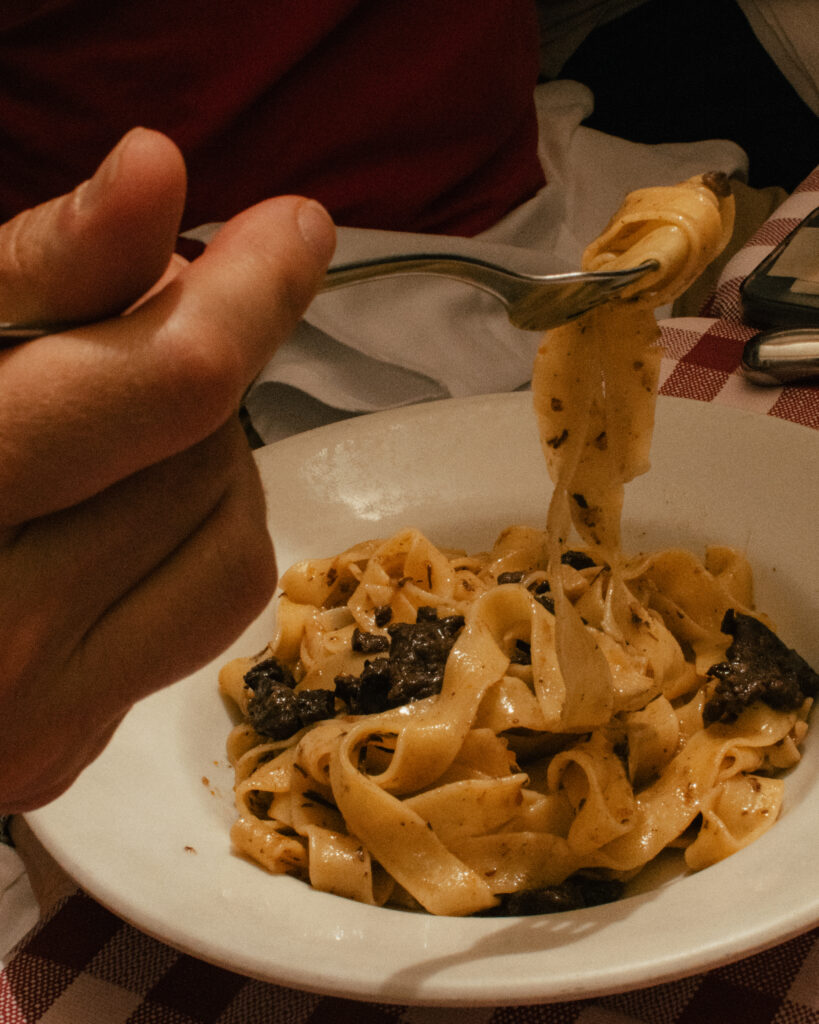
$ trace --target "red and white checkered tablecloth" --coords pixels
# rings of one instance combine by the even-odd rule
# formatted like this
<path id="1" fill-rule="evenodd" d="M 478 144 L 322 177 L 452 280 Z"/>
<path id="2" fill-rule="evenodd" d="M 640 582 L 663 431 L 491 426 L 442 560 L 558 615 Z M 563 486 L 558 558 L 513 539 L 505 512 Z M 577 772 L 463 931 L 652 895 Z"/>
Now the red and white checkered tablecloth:
<path id="1" fill-rule="evenodd" d="M 776 245 L 819 205 L 819 168 L 816 168 L 733 257 L 724 268 L 714 292 L 704 305 L 702 317 L 666 320 L 661 325 L 666 354 L 660 391 L 663 395 L 718 402 L 792 421 L 819 430 L 819 389 L 814 385 L 790 385 L 782 387 L 760 388 L 748 382 L 739 370 L 743 346 L 760 330 L 742 321 L 739 289 L 743 280 Z"/>
<path id="2" fill-rule="evenodd" d="M 767 950 L 699 975 L 619 995 L 543 1005 L 512 1007 L 431 1008 L 356 1002 L 297 991 L 249 979 L 187 956 L 131 927 L 78 890 L 57 904 L 43 922 L 17 946 L 0 974 L 0 1024 L 347 1024 L 687 1024 L 819 1024 L 819 928 Z M 819 387 L 812 385 L 759 388 L 747 382 L 738 371 L 743 345 L 756 331 L 740 320 L 739 283 L 767 252 L 819 204 L 819 171 L 818 167 L 727 265 L 702 317 L 664 321 L 662 326 L 666 349 L 661 394 L 726 403 L 819 430 Z"/>
<path id="3" fill-rule="evenodd" d="M 359 1002 L 311 994 L 245 978 L 180 953 L 122 922 L 85 894 L 71 895 L 36 932 L 27 938 L 0 977 L 0 1020 L 5 1024 L 389 1024 L 677 1024 L 815 1024 L 819 1019 L 819 928 L 771 949 L 701 975 L 628 993 L 587 1000 L 516 1007 L 426 1008 Z"/>

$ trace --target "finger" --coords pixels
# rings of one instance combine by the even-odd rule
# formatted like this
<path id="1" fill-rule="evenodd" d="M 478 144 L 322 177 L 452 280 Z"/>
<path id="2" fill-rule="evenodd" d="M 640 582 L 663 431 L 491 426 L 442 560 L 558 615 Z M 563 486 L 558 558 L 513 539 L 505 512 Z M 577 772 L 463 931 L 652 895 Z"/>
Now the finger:
<path id="1" fill-rule="evenodd" d="M 84 540 L 92 555 L 96 538 L 102 542 L 101 557 L 110 560 L 94 567 L 92 557 L 83 558 L 80 543 L 53 570 L 54 587 L 65 592 L 28 609 L 27 616 L 17 615 L 3 642 L 2 658 L 5 679 L 10 679 L 17 665 L 16 685 L 2 689 L 2 718 L 8 731 L 0 750 L 0 806 L 19 811 L 55 798 L 102 749 L 124 713 L 138 699 L 200 667 L 227 646 L 270 597 L 276 582 L 275 561 L 265 523 L 264 498 L 252 458 L 231 458 L 246 448 L 237 423 L 201 446 L 221 468 L 215 476 L 209 511 L 199 508 L 196 525 L 186 537 L 166 532 L 167 554 L 154 566 L 143 560 L 144 577 L 140 578 L 137 563 L 128 550 L 128 542 L 140 551 L 147 540 L 136 515 L 130 523 L 130 534 L 110 523 L 125 545 L 118 553 L 128 572 L 109 581 L 115 545 L 107 544 L 100 528 Z M 151 479 L 154 499 L 164 487 L 164 509 L 171 518 L 173 502 L 179 503 L 178 489 L 167 474 L 160 487 Z M 93 610 L 99 602 L 93 582 L 107 593 L 108 605 L 98 617 L 96 611 L 79 613 L 76 606 L 89 601 Z M 197 460 L 184 453 L 191 473 L 198 469 Z M 63 572 L 79 586 L 62 586 Z M 82 581 L 84 571 L 92 567 L 94 580 Z M 19 671 L 20 663 L 27 659 L 27 671 Z M 183 534 L 187 525 L 178 519 Z"/>
<path id="2" fill-rule="evenodd" d="M 105 612 L 158 567 L 205 522 L 240 477 L 257 471 L 239 423 L 235 419 L 194 447 L 142 470 L 78 505 L 32 521 L 9 541 L 0 555 L 0 578 L 17 582 L 0 593 L 0 679 L 13 673 L 3 671 L 3 663 L 14 652 L 19 663 L 33 660 L 35 651 L 55 662 L 68 659 L 78 639 L 90 632 Z M 263 507 L 257 501 L 248 505 L 247 515 L 255 517 L 257 530 L 268 545 Z"/>
<path id="3" fill-rule="evenodd" d="M 206 665 L 220 654 L 263 609 L 276 588 L 276 563 L 266 523 L 265 501 L 261 485 L 254 466 L 244 465 L 211 514 L 196 531 L 136 587 L 115 603 L 95 627 L 93 637 L 85 644 L 78 670 L 81 678 L 91 679 L 107 666 L 113 667 L 119 693 L 111 692 L 113 714 L 124 702 L 134 702 Z"/>
<path id="4" fill-rule="evenodd" d="M 24 212 L 0 228 L 0 319 L 13 322 L 88 321 L 119 313 L 151 287 L 162 276 L 175 246 L 185 198 L 186 176 L 183 159 L 177 147 L 164 134 L 139 128 L 128 133 L 103 162 L 94 177 L 70 193 Z"/>
<path id="5" fill-rule="evenodd" d="M 161 277 L 148 289 L 140 296 L 138 300 L 129 307 L 125 312 L 127 314 L 142 305 L 156 294 L 157 294 L 187 266 L 189 261 L 179 253 L 173 253 Z"/>
<path id="6" fill-rule="evenodd" d="M 0 814 L 7 815 L 21 814 L 43 806 L 58 797 L 69 788 L 83 770 L 101 754 L 114 734 L 122 718 L 100 727 L 95 722 L 87 722 L 81 745 L 49 747 L 50 756 L 43 757 L 39 748 L 26 745 L 19 751 L 9 751 L 10 757 L 0 752 L 0 764 L 4 772 L 0 786 Z"/>
<path id="7" fill-rule="evenodd" d="M 163 290 L 126 317 L 36 341 L 0 354 L 0 492 L 10 497 L 0 510 L 0 523 L 13 523 L 77 503 L 144 467 L 184 449 L 212 433 L 236 410 L 247 386 L 295 326 L 322 278 L 334 244 L 333 225 L 319 204 L 297 197 L 285 197 L 264 202 L 229 222 L 200 258 L 183 269 Z"/>

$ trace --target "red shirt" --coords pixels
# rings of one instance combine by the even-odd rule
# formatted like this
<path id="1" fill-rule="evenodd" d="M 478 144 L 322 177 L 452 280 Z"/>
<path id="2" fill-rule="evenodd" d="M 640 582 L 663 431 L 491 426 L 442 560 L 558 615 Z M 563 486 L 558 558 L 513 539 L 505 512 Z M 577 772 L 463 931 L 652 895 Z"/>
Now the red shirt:
<path id="1" fill-rule="evenodd" d="M 532 0 L 72 0 L 17 0 L 18 14 L 0 12 L 0 219 L 77 185 L 130 127 L 140 124 L 164 131 L 181 147 L 189 167 L 189 198 L 183 227 L 224 219 L 266 196 L 294 192 L 319 198 L 342 225 L 463 234 L 481 232 L 544 184 L 536 149 L 537 130 L 532 96 L 538 65 L 536 19 Z"/>

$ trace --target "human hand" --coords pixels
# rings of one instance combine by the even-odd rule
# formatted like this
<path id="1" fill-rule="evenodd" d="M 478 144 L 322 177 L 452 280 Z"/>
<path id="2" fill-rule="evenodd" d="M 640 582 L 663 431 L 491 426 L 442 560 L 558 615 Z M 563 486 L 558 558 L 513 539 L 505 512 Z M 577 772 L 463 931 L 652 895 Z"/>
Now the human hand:
<path id="1" fill-rule="evenodd" d="M 0 351 L 0 812 L 18 812 L 46 803 L 64 790 L 105 745 L 131 704 L 215 658 L 264 604 L 275 586 L 276 571 L 258 475 L 235 413 L 245 388 L 291 331 L 320 282 L 335 243 L 331 221 L 317 204 L 294 196 L 268 200 L 228 222 L 201 257 L 183 268 L 172 256 L 185 194 L 185 166 L 173 143 L 158 133 L 137 129 L 125 137 L 89 183 L 0 227 L 0 321 L 94 321 L 120 312 L 161 282 L 161 286 L 129 314 Z"/>

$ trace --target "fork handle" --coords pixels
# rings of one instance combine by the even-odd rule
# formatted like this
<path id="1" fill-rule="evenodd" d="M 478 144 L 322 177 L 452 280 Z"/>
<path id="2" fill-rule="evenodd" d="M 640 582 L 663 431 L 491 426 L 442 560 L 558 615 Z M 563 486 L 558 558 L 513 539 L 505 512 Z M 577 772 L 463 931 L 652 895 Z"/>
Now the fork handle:
<path id="1" fill-rule="evenodd" d="M 438 253 L 417 253 L 341 264 L 329 269 L 320 288 L 321 292 L 334 290 L 363 282 L 409 274 L 439 276 L 460 281 L 487 291 L 506 302 L 510 301 L 509 289 L 520 283 L 521 276 L 502 267 L 470 256 Z"/>
<path id="2" fill-rule="evenodd" d="M 318 291 L 326 292 L 373 280 L 407 274 L 437 275 L 454 279 L 480 287 L 506 302 L 510 301 L 509 288 L 513 288 L 518 276 L 502 267 L 466 256 L 418 253 L 346 263 L 329 268 Z M 27 324 L 0 322 L 0 348 L 72 328 L 81 325 L 57 321 Z M 503 287 L 504 278 L 508 285 Z"/>

